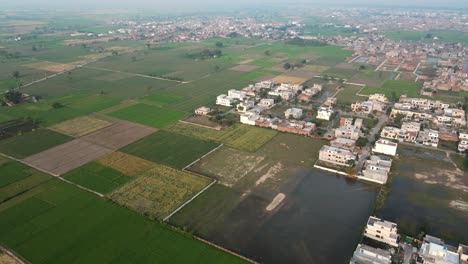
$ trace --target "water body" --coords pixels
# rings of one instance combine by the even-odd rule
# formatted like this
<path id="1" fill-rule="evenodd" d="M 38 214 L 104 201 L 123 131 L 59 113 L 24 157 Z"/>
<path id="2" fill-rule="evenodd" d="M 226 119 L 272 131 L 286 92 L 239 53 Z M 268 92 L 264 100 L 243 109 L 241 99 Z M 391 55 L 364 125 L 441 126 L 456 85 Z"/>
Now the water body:
<path id="1" fill-rule="evenodd" d="M 367 220 L 373 209 L 376 197 L 377 188 L 344 177 L 327 174 L 317 170 L 302 169 L 291 175 L 292 183 L 285 185 L 281 192 L 287 195 L 279 207 L 269 213 L 265 209 L 271 201 L 259 195 L 251 194 L 240 203 L 224 220 L 222 226 L 215 227 L 207 236 L 208 239 L 262 263 L 347 263 L 359 240 Z"/>

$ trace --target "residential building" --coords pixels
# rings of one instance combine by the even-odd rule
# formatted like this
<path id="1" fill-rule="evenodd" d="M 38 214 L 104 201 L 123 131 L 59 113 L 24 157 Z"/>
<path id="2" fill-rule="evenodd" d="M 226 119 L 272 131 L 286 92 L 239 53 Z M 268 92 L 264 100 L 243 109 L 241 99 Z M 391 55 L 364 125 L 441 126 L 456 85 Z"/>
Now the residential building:
<path id="1" fill-rule="evenodd" d="M 228 96 L 224 94 L 217 96 L 216 103 L 217 105 L 228 106 L 232 106 L 236 101 L 235 99 Z"/>
<path id="2" fill-rule="evenodd" d="M 380 184 L 384 184 L 387 182 L 392 163 L 391 159 L 385 156 L 372 155 L 369 160 L 366 161 L 364 168 L 362 172 L 362 175 L 358 175 L 357 177 L 365 180 L 375 182 Z"/>
<path id="3" fill-rule="evenodd" d="M 395 140 L 399 139 L 400 129 L 395 127 L 385 126 L 382 130 L 380 134 L 381 137 L 384 138 Z"/>
<path id="4" fill-rule="evenodd" d="M 349 139 L 343 138 L 337 138 L 331 141 L 330 142 L 330 146 L 340 148 L 347 149 L 353 151 L 356 146 L 356 140 Z"/>
<path id="5" fill-rule="evenodd" d="M 320 107 L 317 112 L 317 114 L 316 118 L 319 119 L 326 120 L 330 120 L 332 115 L 334 114 L 334 111 L 332 109 L 325 107 Z"/>
<path id="6" fill-rule="evenodd" d="M 328 97 L 326 101 L 324 102 L 324 106 L 331 107 L 335 106 L 337 102 L 337 98 L 332 97 Z"/>
<path id="7" fill-rule="evenodd" d="M 360 135 L 360 129 L 353 125 L 349 125 L 351 126 L 345 126 L 335 129 L 335 137 L 338 138 L 343 138 L 355 140 L 359 139 Z"/>
<path id="8" fill-rule="evenodd" d="M 383 94 L 373 94 L 369 96 L 368 100 L 371 101 L 380 102 L 385 104 L 388 103 L 388 98 Z"/>
<path id="9" fill-rule="evenodd" d="M 288 120 L 290 118 L 298 119 L 302 118 L 303 114 L 303 110 L 298 108 L 290 108 L 285 111 L 285 116 Z"/>
<path id="10" fill-rule="evenodd" d="M 246 92 L 233 89 L 230 89 L 228 92 L 228 96 L 231 98 L 241 101 L 243 101 L 246 97 Z"/>
<path id="11" fill-rule="evenodd" d="M 458 135 L 458 131 L 454 129 L 446 128 L 440 128 L 439 131 L 439 137 L 438 135 L 439 140 L 450 141 L 454 142 L 458 142 L 459 140 Z"/>
<path id="12" fill-rule="evenodd" d="M 418 144 L 426 145 L 427 146 L 438 147 L 439 139 L 439 135 L 438 131 L 430 129 L 424 129 L 424 130 L 419 132 L 418 134 L 417 141 Z"/>
<path id="13" fill-rule="evenodd" d="M 350 264 L 391 264 L 391 255 L 388 251 L 381 249 L 362 244 L 358 244 L 358 245 L 350 261 Z"/>
<path id="14" fill-rule="evenodd" d="M 211 112 L 211 108 L 203 106 L 201 107 L 200 107 L 195 110 L 195 114 L 200 115 L 207 115 Z"/>
<path id="15" fill-rule="evenodd" d="M 257 104 L 260 106 L 268 108 L 273 107 L 275 105 L 274 100 L 275 99 L 261 99 L 259 103 Z"/>
<path id="16" fill-rule="evenodd" d="M 355 155 L 350 151 L 349 150 L 325 145 L 321 149 L 319 153 L 319 160 L 341 166 L 351 166 L 353 161 L 355 160 Z"/>
<path id="17" fill-rule="evenodd" d="M 414 131 L 419 132 L 421 127 L 421 123 L 415 122 L 403 122 L 401 128 L 401 130 L 410 131 Z"/>
<path id="18" fill-rule="evenodd" d="M 394 247 L 398 247 L 398 243 L 397 224 L 392 222 L 386 221 L 373 216 L 370 216 L 367 223 L 366 228 L 364 232 L 364 236 L 371 238 L 371 239 L 379 241 Z"/>
<path id="19" fill-rule="evenodd" d="M 340 120 L 340 126 L 349 126 L 353 125 L 353 118 L 341 117 Z"/>
<path id="20" fill-rule="evenodd" d="M 460 263 L 463 264 L 468 264 L 468 246 L 461 244 L 460 244 L 458 248 L 458 253 L 460 256 Z"/>
<path id="21" fill-rule="evenodd" d="M 468 150 L 468 140 L 463 139 L 465 140 L 460 140 L 459 144 L 458 145 L 458 151 L 461 152 L 466 152 L 464 151 Z"/>
<path id="22" fill-rule="evenodd" d="M 247 100 L 240 102 L 237 106 L 237 111 L 243 113 L 244 113 L 251 109 L 255 106 L 255 102 L 248 100 Z"/>
<path id="23" fill-rule="evenodd" d="M 468 140 L 468 130 L 459 130 L 459 139 L 462 140 Z"/>
<path id="24" fill-rule="evenodd" d="M 424 264 L 430 263 L 437 264 L 459 264 L 460 262 L 459 260 L 460 256 L 456 251 L 457 249 L 453 247 L 448 245 L 442 240 L 438 238 L 427 235 L 423 238 L 423 243 L 418 253 L 422 260 Z"/>
<path id="25" fill-rule="evenodd" d="M 374 148 L 372 150 L 373 152 L 378 153 L 384 154 L 386 155 L 395 156 L 397 151 L 398 145 L 398 144 L 389 140 L 383 139 L 378 139 L 380 140 L 376 141 Z"/>

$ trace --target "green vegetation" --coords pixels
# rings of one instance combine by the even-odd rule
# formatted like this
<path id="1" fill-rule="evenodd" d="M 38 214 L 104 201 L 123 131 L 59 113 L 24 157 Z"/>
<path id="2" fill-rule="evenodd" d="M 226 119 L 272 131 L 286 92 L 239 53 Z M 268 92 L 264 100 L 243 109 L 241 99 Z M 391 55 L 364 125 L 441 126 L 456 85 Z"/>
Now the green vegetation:
<path id="1" fill-rule="evenodd" d="M 38 129 L 38 130 L 31 132 L 26 133 L 22 135 L 7 139 L 0 142 L 0 152 L 7 155 L 17 158 L 24 158 L 43 151 L 55 146 L 59 145 L 72 140 L 72 138 L 63 134 L 53 131 L 46 129 Z"/>
<path id="2" fill-rule="evenodd" d="M 170 93 L 156 93 L 151 95 L 150 95 L 143 98 L 140 100 L 143 102 L 157 106 L 163 106 L 171 104 L 178 102 L 184 98 L 183 96 L 178 95 Z"/>
<path id="3" fill-rule="evenodd" d="M 249 151 L 254 151 L 261 147 L 275 136 L 277 132 L 273 130 L 245 125 L 237 124 L 219 131 L 187 124 L 179 123 L 169 129 L 169 131 L 192 137 L 219 142 L 221 142 L 231 147 L 242 150 Z"/>
<path id="4" fill-rule="evenodd" d="M 411 97 L 419 97 L 419 92 L 422 84 L 414 82 L 397 80 L 387 80 L 381 88 L 375 88 L 367 87 L 362 90 L 360 94 L 365 94 L 367 95 L 376 93 L 380 93 L 385 94 L 389 98 L 398 98 L 402 95 L 405 94 Z"/>
<path id="5" fill-rule="evenodd" d="M 210 151 L 215 148 L 217 144 L 207 141 L 197 139 L 166 131 L 159 131 L 122 149 L 123 152 L 130 154 L 149 160 L 178 168 L 183 168 Z"/>
<path id="6" fill-rule="evenodd" d="M 146 218 L 136 213 L 121 207 L 116 204 L 56 179 L 52 179 L 46 184 L 0 206 L 0 243 L 13 250 L 32 263 L 128 263 L 134 261 L 140 263 L 152 263 L 156 262 L 167 263 L 211 263 L 215 262 L 228 263 L 245 263 L 241 259 L 225 253 L 209 245 L 173 230 L 162 224 Z"/>
<path id="7" fill-rule="evenodd" d="M 352 85 L 344 85 L 342 89 L 336 96 L 337 100 L 337 104 L 344 106 L 349 107 L 350 104 L 356 101 L 361 101 L 365 99 L 367 97 L 358 96 L 357 93 L 364 87 Z"/>
<path id="8" fill-rule="evenodd" d="M 99 164 L 100 163 L 92 162 L 65 174 L 63 177 L 75 183 L 100 193 L 108 193 L 130 181 L 132 178 L 121 173 L 113 169 Z"/>
<path id="9" fill-rule="evenodd" d="M 136 104 L 112 113 L 110 115 L 117 118 L 126 120 L 157 128 L 165 128 L 172 125 L 182 118 L 188 115 L 186 113 L 168 109 L 153 106 L 144 104 Z"/>

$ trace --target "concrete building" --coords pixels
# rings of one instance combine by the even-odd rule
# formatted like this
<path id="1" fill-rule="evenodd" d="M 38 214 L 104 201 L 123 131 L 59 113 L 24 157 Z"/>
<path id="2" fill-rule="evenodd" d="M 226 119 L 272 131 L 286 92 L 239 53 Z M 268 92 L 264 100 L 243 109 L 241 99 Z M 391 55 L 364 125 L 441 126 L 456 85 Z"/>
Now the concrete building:
<path id="1" fill-rule="evenodd" d="M 461 152 L 466 152 L 464 151 L 468 150 L 468 140 L 460 140 L 460 141 L 458 145 L 458 151 Z"/>
<path id="2" fill-rule="evenodd" d="M 236 101 L 235 99 L 228 96 L 224 94 L 217 96 L 216 103 L 217 105 L 228 106 L 232 106 Z"/>
<path id="3" fill-rule="evenodd" d="M 395 156 L 397 151 L 398 145 L 398 144 L 389 140 L 381 139 L 377 140 L 374 147 L 372 150 L 373 152 L 378 153 L 384 154 L 386 155 Z"/>
<path id="4" fill-rule="evenodd" d="M 352 161 L 356 160 L 355 159 L 355 155 L 350 151 L 349 150 L 325 145 L 321 149 L 319 153 L 319 160 L 341 166 L 346 166 L 348 167 L 352 165 Z"/>
<path id="5" fill-rule="evenodd" d="M 268 108 L 273 107 L 275 105 L 274 100 L 275 99 L 261 99 L 259 103 L 257 104 L 260 106 Z"/>
<path id="6" fill-rule="evenodd" d="M 460 256 L 460 263 L 463 264 L 468 264 L 468 246 L 461 244 L 460 244 L 457 251 Z"/>
<path id="7" fill-rule="evenodd" d="M 395 127 L 385 126 L 382 130 L 380 134 L 381 137 L 384 138 L 395 140 L 399 139 L 400 129 Z"/>
<path id="8" fill-rule="evenodd" d="M 243 113 L 244 113 L 251 109 L 255 106 L 255 102 L 248 100 L 240 102 L 237 106 L 237 111 Z"/>
<path id="9" fill-rule="evenodd" d="M 388 98 L 383 94 L 372 94 L 371 96 L 370 94 L 368 100 L 371 101 L 379 102 L 384 103 L 388 103 Z"/>
<path id="10" fill-rule="evenodd" d="M 350 261 L 350 264 L 390 264 L 391 262 L 391 256 L 390 252 L 387 251 L 382 249 L 374 248 L 373 247 L 362 244 L 358 244 L 358 245 Z"/>
<path id="11" fill-rule="evenodd" d="M 421 123 L 417 122 L 403 122 L 401 128 L 401 130 L 410 131 L 414 131 L 419 132 L 421 127 Z"/>
<path id="12" fill-rule="evenodd" d="M 243 101 L 246 97 L 246 92 L 233 89 L 230 89 L 228 92 L 228 97 L 241 101 Z"/>
<path id="13" fill-rule="evenodd" d="M 337 138 L 331 141 L 330 142 L 330 146 L 340 148 L 347 149 L 353 151 L 356 146 L 356 140 L 349 139 L 343 138 Z"/>
<path id="14" fill-rule="evenodd" d="M 381 184 L 385 184 L 388 179 L 388 175 L 391 169 L 392 161 L 389 157 L 383 156 L 372 155 L 369 160 L 366 161 L 362 174 L 357 176 L 358 178 L 369 181 Z"/>
<path id="15" fill-rule="evenodd" d="M 290 108 L 286 110 L 284 114 L 287 119 L 290 118 L 298 119 L 302 118 L 303 114 L 303 110 L 298 108 Z"/>
<path id="16" fill-rule="evenodd" d="M 418 135 L 417 140 L 416 140 L 418 144 L 426 145 L 427 146 L 438 147 L 439 139 L 439 135 L 438 131 L 430 129 L 424 129 L 424 130 L 419 132 Z"/>
<path id="17" fill-rule="evenodd" d="M 460 264 L 460 257 L 458 253 L 457 254 L 457 249 L 453 247 L 448 245 L 442 240 L 438 238 L 427 235 L 423 238 L 423 243 L 418 253 L 422 260 L 424 264 Z"/>
<path id="18" fill-rule="evenodd" d="M 353 125 L 349 125 L 351 126 L 338 127 L 340 128 L 335 129 L 335 137 L 338 138 L 343 138 L 355 140 L 359 139 L 360 135 L 360 129 Z"/>
<path id="19" fill-rule="evenodd" d="M 203 106 L 201 107 L 200 107 L 195 110 L 195 114 L 200 115 L 207 115 L 211 112 L 211 108 Z"/>
<path id="20" fill-rule="evenodd" d="M 366 228 L 364 232 L 364 236 L 371 238 L 371 239 L 379 241 L 394 247 L 398 247 L 398 241 L 397 224 L 395 223 L 383 220 L 376 217 L 370 216 L 367 223 Z"/>
<path id="21" fill-rule="evenodd" d="M 317 112 L 317 116 L 316 117 L 317 119 L 326 120 L 330 120 L 332 115 L 334 114 L 334 111 L 332 109 L 325 107 L 320 107 Z"/>

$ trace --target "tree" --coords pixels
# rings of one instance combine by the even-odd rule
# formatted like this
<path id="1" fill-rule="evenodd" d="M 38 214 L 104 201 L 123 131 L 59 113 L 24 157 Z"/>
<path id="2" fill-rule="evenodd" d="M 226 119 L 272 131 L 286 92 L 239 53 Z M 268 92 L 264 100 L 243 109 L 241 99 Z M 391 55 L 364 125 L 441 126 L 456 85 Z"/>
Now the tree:
<path id="1" fill-rule="evenodd" d="M 22 98 L 22 93 L 18 91 L 11 89 L 5 93 L 4 97 L 6 101 L 6 102 L 10 102 L 14 104 L 17 104 L 21 102 Z"/>
<path id="2" fill-rule="evenodd" d="M 361 147 L 365 147 L 368 143 L 368 139 L 364 137 L 360 137 L 356 142 L 356 146 Z"/>
<path id="3" fill-rule="evenodd" d="M 224 45 L 222 42 L 218 41 L 215 43 L 215 46 L 218 48 L 222 48 Z"/>
<path id="4" fill-rule="evenodd" d="M 53 108 L 56 109 L 63 108 L 64 106 L 62 103 L 58 102 L 54 102 L 52 105 Z"/>
<path id="5" fill-rule="evenodd" d="M 364 65 L 360 65 L 359 68 L 359 70 L 365 70 L 366 68 L 366 66 Z"/>
<path id="6" fill-rule="evenodd" d="M 264 53 L 266 56 L 271 56 L 271 51 L 269 50 L 265 50 Z"/>
<path id="7" fill-rule="evenodd" d="M 136 62 L 137 60 L 138 59 L 134 56 L 132 56 L 131 59 L 132 62 Z"/>
<path id="8" fill-rule="evenodd" d="M 32 45 L 32 51 L 38 51 L 37 47 L 34 45 Z"/>
<path id="9" fill-rule="evenodd" d="M 12 72 L 12 77 L 16 79 L 19 79 L 20 75 L 20 72 L 17 70 L 16 70 Z"/>
<path id="10" fill-rule="evenodd" d="M 287 62 L 287 63 L 284 64 L 283 67 L 285 70 L 289 70 L 293 67 L 292 66 L 291 64 Z"/>
<path id="11" fill-rule="evenodd" d="M 221 66 L 216 65 L 215 68 L 215 72 L 219 72 L 221 68 L 219 67 Z"/>
<path id="12" fill-rule="evenodd" d="M 118 52 L 114 50 L 113 52 L 112 50 L 112 55 L 115 56 L 119 55 L 118 54 Z"/>
<path id="13" fill-rule="evenodd" d="M 145 44 L 148 50 L 149 49 L 151 48 L 151 42 L 150 44 L 149 42 Z"/>

